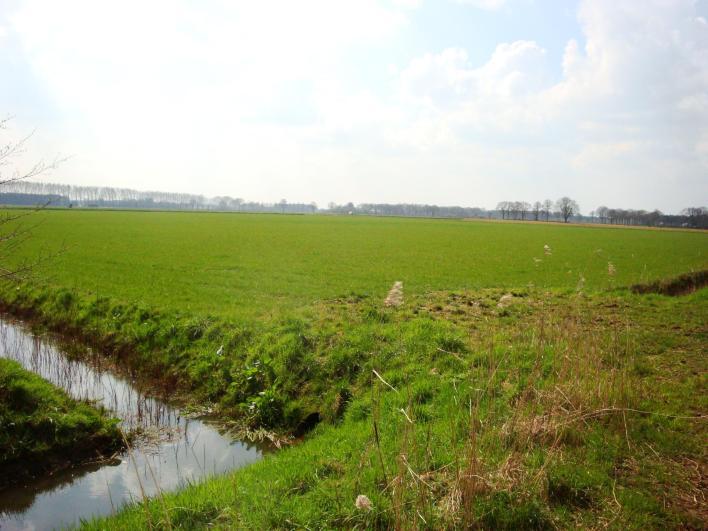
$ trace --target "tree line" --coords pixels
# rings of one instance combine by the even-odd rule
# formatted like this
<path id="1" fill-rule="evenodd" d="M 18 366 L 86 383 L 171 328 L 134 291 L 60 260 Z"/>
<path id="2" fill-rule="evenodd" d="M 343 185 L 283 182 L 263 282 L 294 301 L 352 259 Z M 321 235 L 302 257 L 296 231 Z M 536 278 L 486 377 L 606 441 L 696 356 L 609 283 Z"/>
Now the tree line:
<path id="1" fill-rule="evenodd" d="M 497 217 L 508 220 L 552 221 L 595 223 L 617 225 L 632 225 L 666 227 L 708 228 L 708 207 L 689 207 L 684 209 L 678 214 L 666 214 L 658 210 L 651 211 L 630 209 L 599 207 L 585 215 L 581 215 L 578 203 L 570 198 L 564 197 L 554 202 L 548 199 L 531 204 L 523 201 L 505 201 L 499 202 L 496 208 Z"/>
<path id="2" fill-rule="evenodd" d="M 550 219 L 561 219 L 567 223 L 571 218 L 580 214 L 579 207 L 577 202 L 568 197 L 563 197 L 554 202 L 549 199 L 542 201 L 537 201 L 533 204 L 523 201 L 505 201 L 499 202 L 496 209 L 499 213 L 502 219 L 545 221 L 550 221 Z"/>
<path id="3" fill-rule="evenodd" d="M 479 218 L 530 221 L 572 221 L 592 223 L 677 227 L 708 228 L 708 207 L 692 207 L 684 209 L 677 215 L 665 214 L 658 210 L 651 211 L 613 208 L 601 206 L 586 215 L 582 215 L 578 203 L 569 197 L 562 197 L 555 201 L 548 199 L 531 203 L 524 201 L 500 201 L 493 211 L 478 207 L 444 206 L 429 204 L 403 203 L 347 203 L 343 204 L 329 203 L 327 208 L 319 209 L 316 203 L 290 203 L 285 198 L 275 203 L 249 201 L 228 196 L 207 197 L 202 195 L 152 191 L 141 191 L 124 188 L 81 186 L 19 180 L 4 183 L 0 204 L 9 205 L 32 206 L 43 204 L 58 207 L 217 211 L 294 213 L 301 214 L 333 214 L 454 218 Z"/>
<path id="4" fill-rule="evenodd" d="M 141 191 L 125 188 L 81 186 L 41 182 L 17 181 L 6 184 L 0 194 L 0 204 L 33 206 L 39 204 L 48 204 L 54 207 L 149 209 L 164 210 L 206 210 L 253 212 L 309 213 L 317 212 L 317 205 L 313 203 L 289 203 L 284 199 L 276 203 L 255 202 L 227 196 L 219 196 L 211 198 L 201 195 L 153 191 Z"/>
<path id="5" fill-rule="evenodd" d="M 356 205 L 350 202 L 340 205 L 329 203 L 327 211 L 325 212 L 334 214 L 392 216 L 421 217 L 437 217 L 454 218 L 477 217 L 489 217 L 490 211 L 477 207 L 443 206 L 424 204 L 402 203 L 398 204 L 376 203 L 364 203 Z"/>
<path id="6" fill-rule="evenodd" d="M 609 208 L 605 206 L 600 206 L 594 211 L 590 211 L 590 217 L 593 221 L 604 224 L 628 225 L 688 227 L 693 228 L 708 228 L 708 207 L 689 207 L 684 209 L 677 215 L 665 214 L 658 210 L 651 211 L 615 208 Z"/>

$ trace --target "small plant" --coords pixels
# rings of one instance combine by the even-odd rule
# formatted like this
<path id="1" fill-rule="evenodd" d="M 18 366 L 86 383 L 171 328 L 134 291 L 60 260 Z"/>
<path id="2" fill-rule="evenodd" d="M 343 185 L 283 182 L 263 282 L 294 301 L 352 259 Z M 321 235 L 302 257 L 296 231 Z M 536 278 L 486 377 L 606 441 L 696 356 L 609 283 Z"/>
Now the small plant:
<path id="1" fill-rule="evenodd" d="M 249 425 L 253 427 L 265 427 L 274 428 L 280 426 L 283 420 L 283 411 L 284 401 L 275 388 L 269 388 L 248 399 L 245 406 L 246 413 Z"/>
<path id="2" fill-rule="evenodd" d="M 270 358 L 257 359 L 232 373 L 232 378 L 227 395 L 227 401 L 233 404 L 245 403 L 252 397 L 257 395 L 271 386 L 275 380 L 275 373 Z"/>

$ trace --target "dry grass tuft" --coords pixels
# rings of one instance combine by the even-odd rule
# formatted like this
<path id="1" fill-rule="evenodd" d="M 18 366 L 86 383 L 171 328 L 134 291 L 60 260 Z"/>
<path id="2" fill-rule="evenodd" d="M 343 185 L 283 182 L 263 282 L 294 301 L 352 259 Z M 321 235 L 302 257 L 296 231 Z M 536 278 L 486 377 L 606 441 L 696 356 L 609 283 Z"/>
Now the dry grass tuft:
<path id="1" fill-rule="evenodd" d="M 586 435 L 599 424 L 625 438 L 629 447 L 633 447 L 627 426 L 646 391 L 642 382 L 632 370 L 635 358 L 636 345 L 627 338 L 628 322 L 616 321 L 613 328 L 598 336 L 591 314 L 580 312 L 572 300 L 568 304 L 551 312 L 544 310 L 542 301 L 534 317 L 513 331 L 515 344 L 530 353 L 532 365 L 529 373 L 523 376 L 518 369 L 506 373 L 503 358 L 489 363 L 486 385 L 473 384 L 481 391 L 469 406 L 470 420 L 469 437 L 458 473 L 446 481 L 437 505 L 445 521 L 454 526 L 481 526 L 475 504 L 491 499 L 495 493 L 505 492 L 521 504 L 525 500 L 544 496 L 548 469 L 563 460 L 566 449 L 583 445 Z M 480 417 L 483 402 L 498 396 L 499 391 L 511 395 L 509 413 Z M 498 465 L 492 466 L 485 462 L 489 445 L 499 448 L 499 442 L 508 450 Z M 545 456 L 541 467 L 531 458 L 540 448 Z M 514 297 L 507 293 L 499 300 L 498 307 L 506 307 Z"/>
<path id="2" fill-rule="evenodd" d="M 523 455 L 517 452 L 511 452 L 496 470 L 490 475 L 490 483 L 493 489 L 498 491 L 503 490 L 510 491 L 515 489 L 524 483 L 528 475 L 524 463 Z"/>
<path id="3" fill-rule="evenodd" d="M 497 305 L 498 308 L 503 309 L 509 306 L 513 301 L 514 296 L 510 293 L 507 293 L 500 298 Z"/>
<path id="4" fill-rule="evenodd" d="M 384 306 L 389 307 L 398 307 L 402 305 L 404 300 L 403 297 L 403 283 L 400 281 L 396 281 L 393 285 L 386 298 L 384 301 Z"/>

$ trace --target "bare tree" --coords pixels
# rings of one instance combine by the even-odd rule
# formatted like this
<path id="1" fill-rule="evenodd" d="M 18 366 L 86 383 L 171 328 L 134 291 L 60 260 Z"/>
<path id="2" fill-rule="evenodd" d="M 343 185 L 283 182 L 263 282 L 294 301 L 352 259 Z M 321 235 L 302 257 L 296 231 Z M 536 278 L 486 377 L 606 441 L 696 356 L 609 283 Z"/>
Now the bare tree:
<path id="1" fill-rule="evenodd" d="M 514 202 L 510 202 L 510 207 L 512 215 L 514 220 L 519 219 L 521 213 L 522 205 L 521 207 L 521 202 L 517 201 L 512 201 Z"/>
<path id="2" fill-rule="evenodd" d="M 608 214 L 609 210 L 608 207 L 604 206 L 600 206 L 596 209 L 596 213 L 600 221 L 600 222 L 605 223 L 607 222 Z"/>
<path id="3" fill-rule="evenodd" d="M 543 206 L 541 202 L 537 201 L 533 204 L 533 211 L 532 209 L 533 217 L 534 221 L 539 221 L 540 217 L 541 214 L 543 210 Z"/>
<path id="4" fill-rule="evenodd" d="M 25 277 L 40 260 L 40 258 L 32 262 L 27 262 L 11 264 L 9 259 L 23 242 L 29 237 L 32 226 L 27 225 L 26 218 L 31 214 L 47 206 L 47 204 L 40 204 L 32 208 L 3 213 L 0 217 L 0 280 L 19 280 Z M 31 133 L 17 141 L 9 140 L 0 146 L 0 188 L 4 188 L 18 182 L 42 175 L 54 168 L 62 161 L 58 157 L 51 162 L 40 161 L 23 171 L 19 170 L 16 165 L 16 159 L 25 152 L 26 144 L 33 134 Z M 0 119 L 0 132 L 7 131 L 10 118 Z"/>
<path id="5" fill-rule="evenodd" d="M 707 223 L 708 219 L 708 207 L 687 207 L 680 213 L 688 218 L 688 225 L 692 227 L 705 227 Z"/>
<path id="6" fill-rule="evenodd" d="M 548 222 L 550 217 L 553 206 L 553 202 L 549 199 L 547 199 L 543 201 L 543 213 L 546 221 Z"/>
<path id="7" fill-rule="evenodd" d="M 556 206 L 564 222 L 567 223 L 570 218 L 575 215 L 579 213 L 579 207 L 576 201 L 573 200 L 568 197 L 562 197 L 557 201 Z"/>
<path id="8" fill-rule="evenodd" d="M 530 203 L 526 202 L 520 202 L 519 205 L 520 207 L 521 219 L 524 220 L 526 219 L 527 215 L 531 209 L 532 208 Z"/>

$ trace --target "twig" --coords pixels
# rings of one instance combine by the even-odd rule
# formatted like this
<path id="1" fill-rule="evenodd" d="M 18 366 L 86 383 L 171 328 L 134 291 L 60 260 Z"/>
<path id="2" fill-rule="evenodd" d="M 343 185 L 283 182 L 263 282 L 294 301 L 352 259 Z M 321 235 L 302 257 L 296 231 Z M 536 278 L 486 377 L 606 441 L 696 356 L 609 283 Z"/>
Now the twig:
<path id="1" fill-rule="evenodd" d="M 436 350 L 444 353 L 449 354 L 453 356 L 460 361 L 464 361 L 462 357 L 457 353 L 445 350 L 439 347 L 436 347 Z"/>
<path id="2" fill-rule="evenodd" d="M 571 424 L 575 422 L 608 414 L 622 412 L 630 412 L 648 415 L 654 415 L 669 418 L 689 420 L 704 420 L 708 419 L 708 415 L 688 416 L 674 415 L 635 409 L 631 408 L 617 408 L 613 407 L 611 408 L 604 408 L 588 413 L 558 424 L 557 427 L 560 427 Z"/>
<path id="3" fill-rule="evenodd" d="M 374 369 L 372 369 L 374 375 L 382 382 L 391 389 L 398 394 L 400 392 L 390 384 L 384 380 L 378 372 Z"/>
<path id="4" fill-rule="evenodd" d="M 414 424 L 414 421 L 411 419 L 403 408 L 400 408 L 399 411 L 403 414 L 410 424 Z"/>

